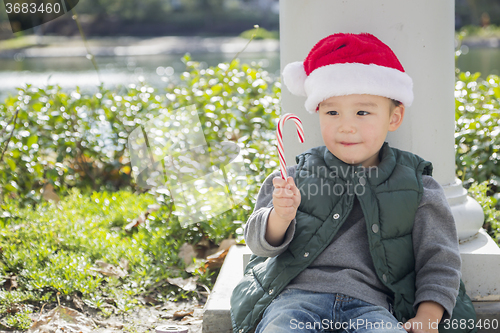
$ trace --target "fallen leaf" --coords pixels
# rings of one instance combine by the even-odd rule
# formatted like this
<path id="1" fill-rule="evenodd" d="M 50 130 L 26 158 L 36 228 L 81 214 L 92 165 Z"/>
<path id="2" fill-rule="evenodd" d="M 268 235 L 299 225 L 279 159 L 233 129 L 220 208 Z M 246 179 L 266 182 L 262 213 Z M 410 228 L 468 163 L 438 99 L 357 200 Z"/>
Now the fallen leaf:
<path id="1" fill-rule="evenodd" d="M 49 333 L 62 331 L 63 332 L 77 333 L 81 332 L 83 333 L 92 332 L 95 327 L 95 323 L 80 312 L 63 306 L 59 306 L 46 314 L 42 315 L 39 319 L 35 321 L 31 327 L 27 332 L 32 333 Z"/>
<path id="2" fill-rule="evenodd" d="M 192 259 L 196 257 L 196 252 L 192 244 L 185 243 L 180 247 L 179 251 L 178 256 L 183 259 L 184 263 L 188 266 L 192 261 Z"/>
<path id="3" fill-rule="evenodd" d="M 106 276 L 113 276 L 122 278 L 126 276 L 127 276 L 127 272 L 121 268 L 119 267 L 114 266 L 101 260 L 96 260 L 95 264 L 98 266 L 90 268 L 90 270 L 98 272 Z"/>
<path id="4" fill-rule="evenodd" d="M 168 278 L 167 281 L 171 284 L 179 287 L 186 291 L 192 291 L 196 290 L 196 282 L 197 278 L 193 277 L 187 278 L 189 279 L 184 279 L 180 277 L 176 278 Z"/>
<path id="5" fill-rule="evenodd" d="M 145 304 L 151 304 L 153 305 L 158 304 L 159 301 L 158 300 L 156 297 L 150 295 L 146 295 L 141 297 L 140 296 L 140 300 Z"/>
<path id="6" fill-rule="evenodd" d="M 128 231 L 132 230 L 133 228 L 138 227 L 142 224 L 147 221 L 148 215 L 152 212 L 157 211 L 161 208 L 160 205 L 156 204 L 151 204 L 150 206 L 149 204 L 147 211 L 142 213 L 135 219 L 124 227 L 125 230 Z"/>
<path id="7" fill-rule="evenodd" d="M 119 264 L 122 269 L 127 272 L 129 269 L 129 261 L 127 259 L 123 258 L 120 259 L 120 264 Z"/>
<path id="8" fill-rule="evenodd" d="M 222 265 L 227 254 L 229 250 L 227 249 L 218 252 L 214 254 L 207 257 L 207 261 L 205 264 L 206 267 L 210 269 L 220 268 Z"/>
<path id="9" fill-rule="evenodd" d="M 195 310 L 178 310 L 180 311 L 176 311 L 173 315 L 173 318 L 176 319 L 184 318 L 185 316 L 192 315 L 194 311 Z"/>
<path id="10" fill-rule="evenodd" d="M 146 213 L 142 213 L 135 219 L 124 227 L 125 230 L 128 231 L 132 230 L 134 227 L 138 227 L 141 224 L 145 222 L 149 213 L 147 211 Z"/>

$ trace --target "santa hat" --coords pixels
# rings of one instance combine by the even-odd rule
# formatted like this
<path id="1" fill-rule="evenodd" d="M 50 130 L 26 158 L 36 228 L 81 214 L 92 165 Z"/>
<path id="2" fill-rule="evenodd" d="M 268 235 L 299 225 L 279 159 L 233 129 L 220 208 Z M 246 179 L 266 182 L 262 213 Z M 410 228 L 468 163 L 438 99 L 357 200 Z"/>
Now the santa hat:
<path id="1" fill-rule="evenodd" d="M 337 33 L 324 38 L 315 45 L 303 62 L 294 62 L 285 66 L 282 74 L 285 85 L 292 94 L 307 97 L 305 104 L 306 110 L 311 113 L 315 112 L 319 104 L 330 97 L 354 94 L 368 94 L 386 97 L 399 101 L 406 106 L 410 106 L 413 100 L 412 79 L 408 76 L 394 53 L 389 47 L 374 36 L 367 33 L 356 34 L 342 33 Z"/>

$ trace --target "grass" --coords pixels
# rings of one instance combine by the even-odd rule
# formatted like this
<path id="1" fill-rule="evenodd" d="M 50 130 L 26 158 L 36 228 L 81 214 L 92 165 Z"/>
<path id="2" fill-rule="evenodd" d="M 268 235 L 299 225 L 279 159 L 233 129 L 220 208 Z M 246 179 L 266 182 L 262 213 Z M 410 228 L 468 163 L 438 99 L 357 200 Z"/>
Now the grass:
<path id="1" fill-rule="evenodd" d="M 169 207 L 165 205 L 149 214 L 142 225 L 127 232 L 124 227 L 146 211 L 149 206 L 157 202 L 151 194 L 135 194 L 127 191 L 109 192 L 95 192 L 90 195 L 84 195 L 74 188 L 59 204 L 45 203 L 39 205 L 34 209 L 29 208 L 19 209 L 15 201 L 7 201 L 3 206 L 0 221 L 0 328 L 26 329 L 31 325 L 30 313 L 44 303 L 55 303 L 59 294 L 61 300 L 70 302 L 76 298 L 81 299 L 86 307 L 97 309 L 106 315 L 125 312 L 142 305 L 141 300 L 145 296 L 158 302 L 197 297 L 198 291 L 185 291 L 167 282 L 167 278 L 197 276 L 199 284 L 211 288 L 216 271 L 205 270 L 203 260 L 196 260 L 196 264 L 188 273 L 183 269 L 187 266 L 178 255 L 179 248 L 185 242 L 195 243 L 206 236 L 201 225 L 183 229 L 175 218 L 170 218 Z M 107 263 L 126 272 L 125 276 L 114 276 L 99 270 L 99 261 Z"/>
<path id="2" fill-rule="evenodd" d="M 25 304 L 38 300 L 43 300 L 43 298 L 38 297 L 33 293 L 29 292 L 15 291 L 9 292 L 0 290 L 0 313 L 2 317 L 0 321 L 0 327 L 11 328 L 28 329 L 31 325 L 31 319 L 30 314 L 32 313 L 33 307 L 29 304 Z"/>

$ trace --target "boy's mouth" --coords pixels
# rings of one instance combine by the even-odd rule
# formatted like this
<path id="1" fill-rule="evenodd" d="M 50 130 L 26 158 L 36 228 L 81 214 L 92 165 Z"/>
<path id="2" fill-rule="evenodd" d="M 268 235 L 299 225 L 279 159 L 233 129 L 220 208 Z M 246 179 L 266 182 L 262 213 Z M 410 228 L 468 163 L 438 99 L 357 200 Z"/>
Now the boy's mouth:
<path id="1" fill-rule="evenodd" d="M 341 145 L 347 146 L 351 146 L 356 144 L 358 143 L 352 142 L 340 142 Z"/>

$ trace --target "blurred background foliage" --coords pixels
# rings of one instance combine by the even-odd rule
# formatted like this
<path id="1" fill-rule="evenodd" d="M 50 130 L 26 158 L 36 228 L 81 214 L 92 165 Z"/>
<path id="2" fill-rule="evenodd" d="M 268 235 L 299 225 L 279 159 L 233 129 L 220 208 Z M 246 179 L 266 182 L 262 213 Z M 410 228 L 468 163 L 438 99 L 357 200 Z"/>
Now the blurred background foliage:
<path id="1" fill-rule="evenodd" d="M 188 35 L 211 36 L 231 35 L 235 36 L 257 24 L 268 30 L 277 31 L 279 27 L 278 6 L 278 0 L 150 0 L 146 1 L 132 0 L 85 0 L 78 3 L 74 12 L 78 14 L 83 28 L 87 36 L 143 36 Z M 78 30 L 69 13 L 51 22 L 45 24 L 36 30 L 38 34 L 53 34 L 63 36 L 79 35 Z M 5 11 L 0 10 L 0 38 L 11 38 L 12 35 Z M 28 35 L 34 31 L 27 31 Z"/>
<path id="2" fill-rule="evenodd" d="M 455 0 L 455 24 L 457 29 L 467 25 L 484 26 L 491 24 L 496 25 L 500 25 L 500 2 L 493 0 Z"/>
<path id="3" fill-rule="evenodd" d="M 131 0 L 85 0 L 78 3 L 76 11 L 81 17 L 82 25 L 87 36 L 109 36 L 113 35 L 130 36 L 185 35 L 237 35 L 257 24 L 268 30 L 277 31 L 279 26 L 278 9 L 279 0 L 151 0 L 147 1 Z M 455 26 L 457 30 L 465 26 L 484 26 L 493 25 L 500 26 L 500 3 L 495 0 L 455 0 Z M 54 34 L 63 36 L 78 35 L 78 31 L 70 15 L 66 15 L 57 20 L 46 24 L 37 33 L 46 34 Z M 0 39 L 13 37 L 5 11 L 0 10 Z"/>

